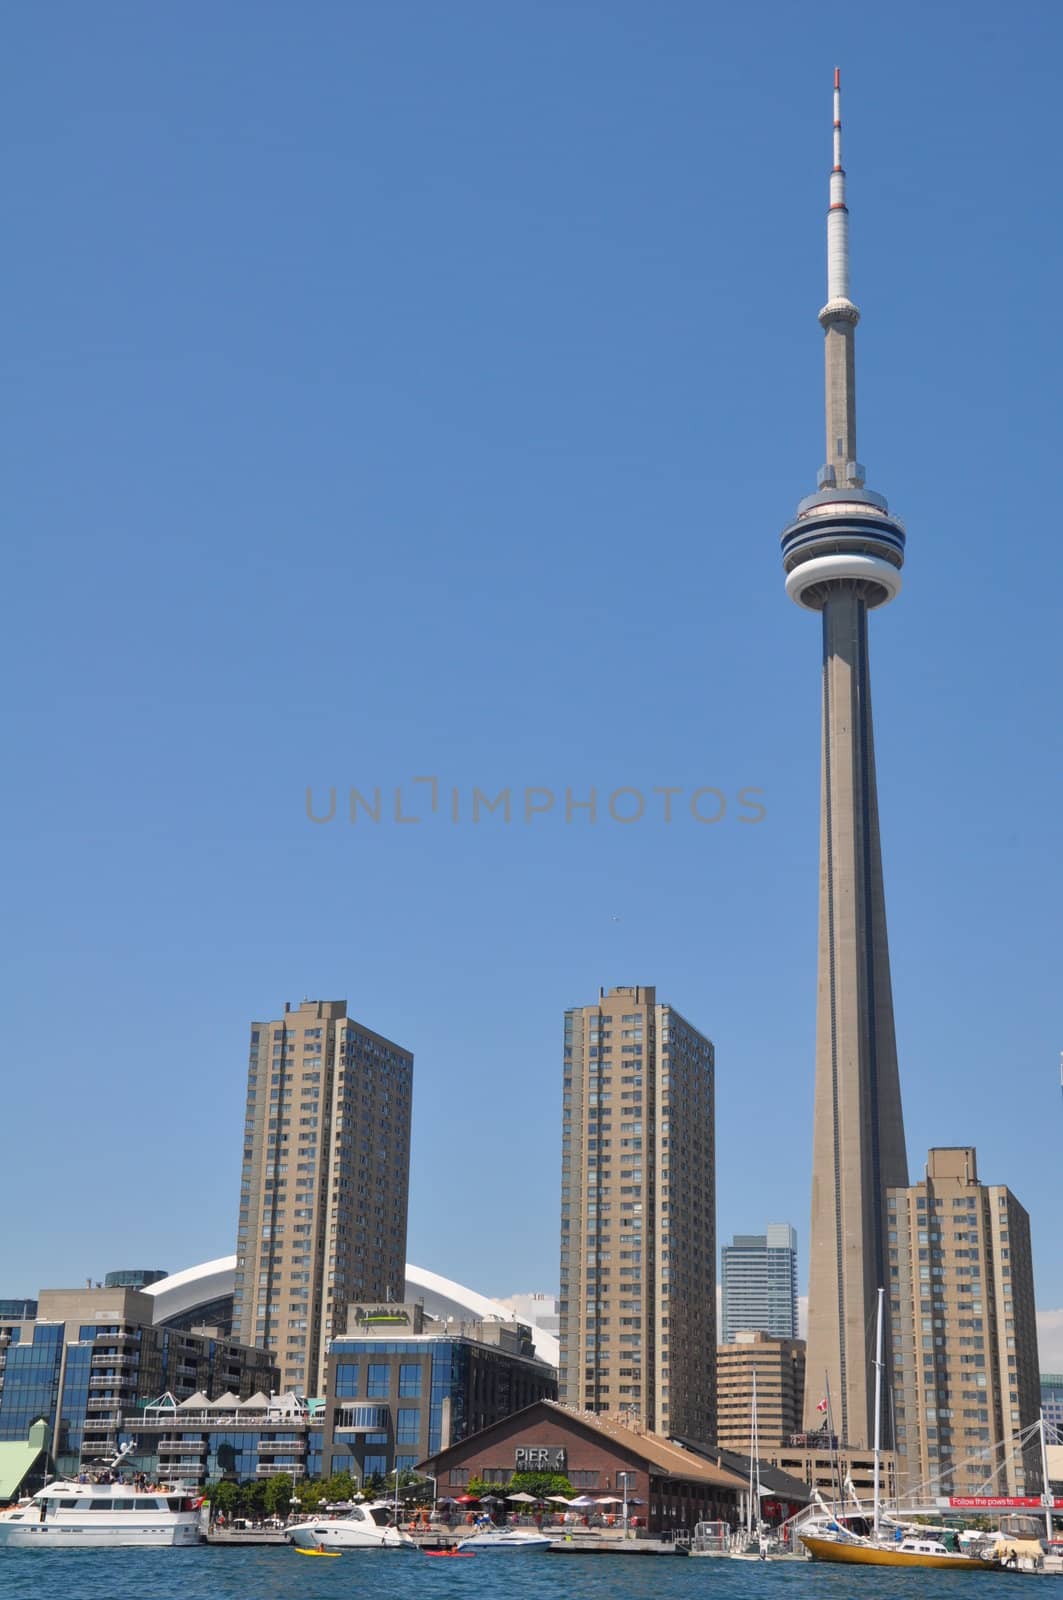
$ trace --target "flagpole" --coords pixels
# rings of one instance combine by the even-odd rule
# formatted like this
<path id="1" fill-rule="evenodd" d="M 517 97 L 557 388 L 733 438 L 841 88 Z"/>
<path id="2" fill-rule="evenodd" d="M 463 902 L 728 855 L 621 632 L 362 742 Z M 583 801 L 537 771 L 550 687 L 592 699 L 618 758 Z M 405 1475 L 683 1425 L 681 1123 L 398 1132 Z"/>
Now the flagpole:
<path id="1" fill-rule="evenodd" d="M 838 1458 L 833 1420 L 829 1373 L 825 1370 L 825 1389 L 827 1405 L 828 1444 L 831 1462 L 836 1507 L 844 1511 L 840 1473 L 840 1464 Z"/>

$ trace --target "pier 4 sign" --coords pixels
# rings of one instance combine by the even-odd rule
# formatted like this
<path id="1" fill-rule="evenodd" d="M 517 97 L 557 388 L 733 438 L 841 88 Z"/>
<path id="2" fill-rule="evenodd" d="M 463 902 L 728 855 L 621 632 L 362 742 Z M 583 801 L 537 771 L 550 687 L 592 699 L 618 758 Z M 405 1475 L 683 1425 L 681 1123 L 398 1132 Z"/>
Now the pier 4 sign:
<path id="1" fill-rule="evenodd" d="M 532 1472 L 565 1473 L 567 1469 L 567 1452 L 565 1448 L 519 1447 L 515 1449 L 515 1472 Z"/>

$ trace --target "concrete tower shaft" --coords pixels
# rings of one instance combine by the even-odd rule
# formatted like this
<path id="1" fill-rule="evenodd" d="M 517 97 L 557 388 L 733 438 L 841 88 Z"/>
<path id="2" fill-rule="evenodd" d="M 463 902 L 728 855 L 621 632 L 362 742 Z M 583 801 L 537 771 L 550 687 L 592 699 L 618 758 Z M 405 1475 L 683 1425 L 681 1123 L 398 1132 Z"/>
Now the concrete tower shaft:
<path id="1" fill-rule="evenodd" d="M 799 504 L 797 518 L 781 535 L 787 593 L 803 607 L 823 612 L 821 838 L 815 1106 L 809 1281 L 809 1329 L 805 1427 L 813 1431 L 824 1424 L 818 1407 L 825 1385 L 831 1390 L 833 1428 L 852 1446 L 867 1447 L 872 1432 L 871 1338 L 878 1287 L 886 1282 L 885 1190 L 907 1179 L 888 952 L 871 713 L 867 613 L 899 593 L 906 533 L 883 497 L 866 489 L 856 447 L 855 331 L 860 315 L 849 296 L 848 216 L 841 156 L 840 80 L 834 73 L 834 161 L 828 222 L 828 300 L 818 316 L 825 333 L 827 463 L 819 473 L 819 491 Z"/>

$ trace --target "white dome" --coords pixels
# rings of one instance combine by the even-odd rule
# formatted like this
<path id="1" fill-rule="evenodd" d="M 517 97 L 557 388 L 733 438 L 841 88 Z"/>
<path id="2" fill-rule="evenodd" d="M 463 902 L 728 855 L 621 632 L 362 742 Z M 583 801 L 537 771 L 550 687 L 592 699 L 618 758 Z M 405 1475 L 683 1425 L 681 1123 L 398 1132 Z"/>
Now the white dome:
<path id="1" fill-rule="evenodd" d="M 143 1292 L 155 1300 L 155 1323 L 168 1321 L 233 1293 L 236 1257 L 231 1255 L 188 1268 L 149 1285 Z M 407 1263 L 405 1297 L 409 1301 L 423 1300 L 425 1312 L 441 1320 L 483 1318 L 513 1321 L 513 1312 L 500 1302 L 429 1270 Z M 559 1345 L 557 1337 L 549 1331 L 532 1325 L 532 1335 L 536 1356 L 556 1368 L 559 1362 Z"/>

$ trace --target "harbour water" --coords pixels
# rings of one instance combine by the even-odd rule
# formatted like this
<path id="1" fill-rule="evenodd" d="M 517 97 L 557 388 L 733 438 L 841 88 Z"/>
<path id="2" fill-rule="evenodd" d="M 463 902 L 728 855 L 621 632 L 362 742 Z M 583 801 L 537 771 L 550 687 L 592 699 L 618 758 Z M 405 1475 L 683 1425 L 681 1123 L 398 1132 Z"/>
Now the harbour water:
<path id="1" fill-rule="evenodd" d="M 855 1570 L 803 1562 L 755 1564 L 703 1559 L 535 1554 L 481 1556 L 469 1561 L 432 1560 L 408 1553 L 351 1552 L 333 1561 L 302 1558 L 289 1548 L 227 1550 L 203 1547 L 189 1550 L 0 1551 L 0 1590 L 5 1600 L 334 1600 L 518 1600 L 532 1592 L 538 1600 L 738 1600 L 950 1600 L 971 1590 L 981 1600 L 1012 1600 L 1038 1592 L 1027 1577 L 1011 1574 Z"/>

